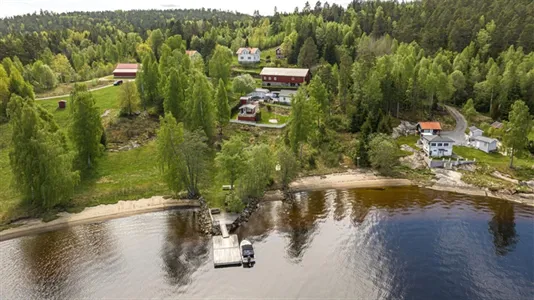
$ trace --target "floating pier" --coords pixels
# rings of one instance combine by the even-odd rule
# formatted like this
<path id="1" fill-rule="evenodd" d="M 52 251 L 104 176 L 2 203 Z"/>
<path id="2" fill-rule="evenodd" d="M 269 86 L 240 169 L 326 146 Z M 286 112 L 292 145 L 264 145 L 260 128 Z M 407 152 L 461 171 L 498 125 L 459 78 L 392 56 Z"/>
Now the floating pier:
<path id="1" fill-rule="evenodd" d="M 224 214 L 214 216 L 209 212 L 214 226 L 219 226 L 221 230 L 221 235 L 214 236 L 212 237 L 213 249 L 213 261 L 215 267 L 234 266 L 238 266 L 242 264 L 242 259 L 238 236 L 234 234 L 230 235 L 226 226 L 226 223 L 232 223 L 232 216 Z"/>

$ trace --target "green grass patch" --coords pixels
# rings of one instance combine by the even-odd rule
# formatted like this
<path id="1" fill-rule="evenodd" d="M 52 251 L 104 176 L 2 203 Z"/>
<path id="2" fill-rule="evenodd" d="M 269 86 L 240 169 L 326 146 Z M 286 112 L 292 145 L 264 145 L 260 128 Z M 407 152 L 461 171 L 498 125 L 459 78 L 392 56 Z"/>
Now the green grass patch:
<path id="1" fill-rule="evenodd" d="M 461 157 L 468 159 L 476 159 L 477 164 L 483 164 L 495 169 L 502 173 L 508 174 L 520 180 L 526 180 L 534 178 L 534 159 L 530 158 L 524 158 L 514 157 L 514 169 L 509 168 L 510 158 L 499 153 L 486 153 L 477 149 L 460 146 L 454 146 L 453 152 Z"/>
<path id="2" fill-rule="evenodd" d="M 40 105 L 44 108 L 54 114 L 54 118 L 60 127 L 64 127 L 68 125 L 69 111 L 69 104 L 70 98 L 59 97 L 47 100 L 39 100 L 35 102 Z M 118 94 L 120 87 L 109 87 L 92 92 L 95 98 L 96 104 L 102 114 L 106 109 L 118 110 L 119 108 Z M 67 109 L 58 109 L 58 100 L 67 100 Z"/>
<path id="3" fill-rule="evenodd" d="M 286 116 L 273 113 L 275 112 L 270 112 L 266 109 L 262 109 L 261 112 L 261 119 L 259 122 L 259 123 L 264 124 L 275 124 L 273 125 L 279 124 L 283 124 L 288 122 L 289 116 Z M 270 123 L 269 120 L 271 119 L 275 119 L 279 122 L 277 123 Z"/>
<path id="4" fill-rule="evenodd" d="M 464 172 L 462 176 L 462 181 L 479 187 L 486 188 L 492 191 L 496 191 L 504 189 L 515 189 L 516 185 L 510 182 L 499 179 L 492 176 L 491 175 L 478 172 L 473 173 L 471 172 Z"/>
<path id="5" fill-rule="evenodd" d="M 419 136 L 415 135 L 410 135 L 408 136 L 402 136 L 397 138 L 396 141 L 399 146 L 405 144 L 417 150 L 418 149 L 416 146 L 417 143 L 419 139 Z"/>

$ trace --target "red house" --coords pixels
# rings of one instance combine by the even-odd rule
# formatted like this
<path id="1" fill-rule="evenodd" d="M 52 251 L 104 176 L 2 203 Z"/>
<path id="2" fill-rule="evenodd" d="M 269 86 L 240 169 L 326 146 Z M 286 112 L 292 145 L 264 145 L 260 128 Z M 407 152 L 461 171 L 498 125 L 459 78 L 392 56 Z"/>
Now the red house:
<path id="1" fill-rule="evenodd" d="M 259 109 L 259 105 L 255 104 L 246 104 L 239 107 L 238 120 L 243 121 L 255 122 L 260 120 L 261 116 Z"/>
<path id="2" fill-rule="evenodd" d="M 263 68 L 260 74 L 262 81 L 262 85 L 265 87 L 279 86 L 282 87 L 297 87 L 305 83 L 308 83 L 310 79 L 310 74 L 309 69 L 287 68 Z"/>
<path id="3" fill-rule="evenodd" d="M 116 68 L 113 72 L 114 78 L 136 78 L 136 75 L 138 71 L 139 65 L 137 64 L 119 63 Z"/>

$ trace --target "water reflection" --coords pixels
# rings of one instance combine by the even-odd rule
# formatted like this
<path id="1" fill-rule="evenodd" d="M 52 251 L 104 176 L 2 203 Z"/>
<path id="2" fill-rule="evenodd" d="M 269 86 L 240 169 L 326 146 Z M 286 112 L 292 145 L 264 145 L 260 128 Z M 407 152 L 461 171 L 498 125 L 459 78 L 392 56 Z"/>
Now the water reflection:
<path id="1" fill-rule="evenodd" d="M 100 224 L 86 225 L 0 243 L 0 299 L 188 298 L 192 299 L 240 297 L 245 298 L 442 299 L 534 299 L 534 228 L 533 224 L 534 208 L 482 197 L 471 197 L 414 188 L 399 188 L 382 190 L 351 190 L 299 193 L 294 203 L 270 202 L 261 204 L 249 221 L 237 230 L 239 237 L 254 240 L 259 262 L 253 269 L 233 268 L 213 269 L 210 238 L 197 234 L 196 221 L 197 215 L 194 210 L 168 211 L 113 220 Z"/>
<path id="2" fill-rule="evenodd" d="M 493 235 L 493 241 L 496 253 L 499 255 L 505 255 L 514 250 L 515 246 L 519 240 L 515 227 L 515 220 L 514 205 L 509 202 L 494 202 L 489 205 L 494 215 L 489 223 L 488 221 L 489 232 Z"/>
<path id="3" fill-rule="evenodd" d="M 33 292 L 40 297 L 51 295 L 62 295 L 66 296 L 76 294 L 80 287 L 77 280 L 72 280 L 74 273 L 78 276 L 85 276 L 83 269 L 79 270 L 79 266 L 96 263 L 96 265 L 104 259 L 113 256 L 115 246 L 104 222 L 99 224 L 91 224 L 84 227 L 76 227 L 27 238 L 21 240 L 20 248 L 24 264 L 21 268 L 27 272 L 27 278 L 32 284 Z"/>
<path id="4" fill-rule="evenodd" d="M 199 215 L 193 211 L 186 210 L 182 211 L 174 211 L 169 214 L 166 223 L 166 235 L 162 246 L 161 255 L 164 263 L 164 267 L 167 281 L 172 285 L 188 285 L 191 281 L 191 276 L 197 268 L 209 259 L 208 239 L 198 234 L 198 229 L 196 219 Z"/>

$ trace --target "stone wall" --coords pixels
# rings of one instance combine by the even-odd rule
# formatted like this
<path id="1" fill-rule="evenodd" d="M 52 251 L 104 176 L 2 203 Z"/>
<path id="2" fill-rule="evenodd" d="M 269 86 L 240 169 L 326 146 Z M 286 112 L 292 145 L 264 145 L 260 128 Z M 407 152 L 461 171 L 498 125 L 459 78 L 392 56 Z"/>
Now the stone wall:
<path id="1" fill-rule="evenodd" d="M 204 198 L 202 197 L 200 198 L 199 199 L 200 206 L 199 208 L 199 212 L 197 220 L 199 231 L 204 234 L 209 234 L 212 232 L 213 228 L 212 219 L 211 217 L 209 208 Z"/>

